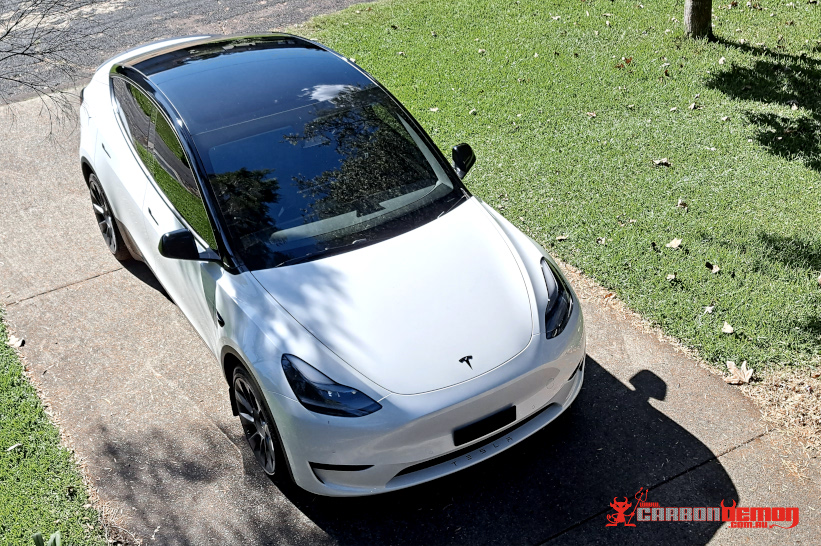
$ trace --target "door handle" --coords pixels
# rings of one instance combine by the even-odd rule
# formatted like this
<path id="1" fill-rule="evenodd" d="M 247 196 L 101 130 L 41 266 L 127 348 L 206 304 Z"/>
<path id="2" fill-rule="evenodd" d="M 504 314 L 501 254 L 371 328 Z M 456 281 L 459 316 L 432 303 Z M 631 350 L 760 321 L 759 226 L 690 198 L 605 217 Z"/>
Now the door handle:
<path id="1" fill-rule="evenodd" d="M 224 319 L 222 317 L 218 311 L 217 310 L 216 315 L 217 322 L 220 327 L 224 327 L 225 323 Z"/>
<path id="2" fill-rule="evenodd" d="M 153 220 L 155 224 L 159 225 L 159 223 L 154 216 L 150 208 L 147 208 L 148 213 L 152 220 Z"/>

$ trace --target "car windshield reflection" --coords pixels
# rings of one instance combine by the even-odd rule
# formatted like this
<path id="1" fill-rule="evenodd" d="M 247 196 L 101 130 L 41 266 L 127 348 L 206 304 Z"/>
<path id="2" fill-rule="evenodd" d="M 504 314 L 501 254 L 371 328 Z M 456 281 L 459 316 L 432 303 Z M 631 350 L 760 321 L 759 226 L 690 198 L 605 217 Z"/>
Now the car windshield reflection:
<path id="1" fill-rule="evenodd" d="M 422 225 L 450 208 L 462 195 L 432 150 L 428 148 L 399 107 L 377 86 L 328 85 L 304 89 L 302 94 L 309 104 L 194 135 L 222 213 L 246 264 L 252 271 L 319 257 L 359 244 L 382 240 Z"/>

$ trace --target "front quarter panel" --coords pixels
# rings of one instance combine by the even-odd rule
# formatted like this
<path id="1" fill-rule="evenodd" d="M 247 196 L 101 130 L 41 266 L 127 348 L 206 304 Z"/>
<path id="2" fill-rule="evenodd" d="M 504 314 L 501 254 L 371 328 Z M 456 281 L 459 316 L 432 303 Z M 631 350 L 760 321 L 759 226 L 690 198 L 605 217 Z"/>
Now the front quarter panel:
<path id="1" fill-rule="evenodd" d="M 228 351 L 235 353 L 250 370 L 270 400 L 274 393 L 293 399 L 294 395 L 282 372 L 281 359 L 283 354 L 293 354 L 304 360 L 332 379 L 342 384 L 357 387 L 377 401 L 390 394 L 354 370 L 311 335 L 280 305 L 267 292 L 249 272 L 236 274 L 224 273 L 217 282 L 216 297 L 216 310 L 226 323 L 221 329 L 219 343 L 222 348 L 222 357 Z"/>
<path id="2" fill-rule="evenodd" d="M 541 270 L 540 261 L 542 257 L 555 264 L 554 260 L 547 251 L 532 239 L 523 233 L 488 204 L 481 202 L 484 208 L 503 231 L 521 259 L 534 291 L 539 319 L 537 330 L 534 334 L 544 331 L 544 310 L 548 302 L 548 297 L 543 274 Z M 572 287 L 568 281 L 574 304 L 574 314 L 582 312 L 578 299 Z"/>

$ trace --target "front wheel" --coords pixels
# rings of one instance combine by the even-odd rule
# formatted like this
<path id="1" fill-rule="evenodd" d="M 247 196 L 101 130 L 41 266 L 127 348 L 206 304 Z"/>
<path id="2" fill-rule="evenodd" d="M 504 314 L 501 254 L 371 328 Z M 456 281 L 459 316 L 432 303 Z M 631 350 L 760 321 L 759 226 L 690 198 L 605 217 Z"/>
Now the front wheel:
<path id="1" fill-rule="evenodd" d="M 92 203 L 92 207 L 100 230 L 104 240 L 109 249 L 116 259 L 121 261 L 130 259 L 131 255 L 124 242 L 118 228 L 116 220 L 101 184 L 96 175 L 92 173 L 89 177 L 89 189 Z"/>
<path id="2" fill-rule="evenodd" d="M 283 451 L 275 423 L 267 404 L 255 381 L 245 369 L 237 366 L 233 375 L 233 391 L 236 403 L 236 407 L 245 436 L 257 461 L 268 476 L 272 479 L 277 481 L 290 479 L 290 473 L 285 455 Z"/>

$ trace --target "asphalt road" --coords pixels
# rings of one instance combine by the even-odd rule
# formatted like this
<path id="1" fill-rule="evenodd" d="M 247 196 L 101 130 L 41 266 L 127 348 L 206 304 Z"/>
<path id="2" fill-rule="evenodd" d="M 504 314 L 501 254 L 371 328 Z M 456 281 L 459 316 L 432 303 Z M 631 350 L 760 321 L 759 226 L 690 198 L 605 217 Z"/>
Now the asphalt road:
<path id="1" fill-rule="evenodd" d="M 92 74 L 94 69 L 112 55 L 138 45 L 176 36 L 200 34 L 227 34 L 265 32 L 273 30 L 281 30 L 287 26 L 304 21 L 316 15 L 339 10 L 356 2 L 349 0 L 193 0 L 98 0 L 90 3 L 91 11 L 92 30 L 99 33 L 89 40 L 88 52 L 76 59 L 78 63 L 77 80 L 73 81 L 57 71 L 43 72 L 43 78 L 56 87 L 73 86 Z M 11 103 L 31 97 L 30 91 L 17 88 L 0 79 L 0 91 Z M 2 9 L 6 11 L 8 3 L 2 2 Z"/>
<path id="2" fill-rule="evenodd" d="M 48 121 L 36 99 L 16 104 L 14 124 L 8 109 L 0 109 L 0 203 L 6 204 L 0 217 L 0 296 L 12 333 L 27 340 L 21 353 L 89 476 L 102 505 L 115 522 L 147 544 L 732 544 L 813 544 L 821 531 L 818 462 L 802 460 L 762 424 L 757 409 L 742 394 L 657 337 L 641 329 L 610 307 L 595 286 L 575 274 L 570 278 L 582 298 L 588 332 L 587 374 L 581 395 L 563 417 L 527 441 L 486 462 L 449 477 L 405 491 L 365 499 L 329 499 L 278 488 L 260 472 L 231 412 L 222 373 L 195 332 L 143 265 L 117 262 L 105 249 L 95 223 L 77 159 L 78 134 L 63 126 L 47 141 Z M 127 27 L 88 66 L 121 49 L 163 37 L 200 32 L 266 30 L 342 4 L 334 2 L 272 4 L 208 3 L 179 3 L 169 7 L 151 1 L 142 6 L 127 4 L 107 15 Z M 745 506 L 799 506 L 802 522 L 792 530 L 731 529 L 718 522 L 641 523 L 635 528 L 605 527 L 613 497 L 632 499 L 640 487 L 650 488 L 647 500 L 665 506 L 715 506 L 733 499 Z"/>

